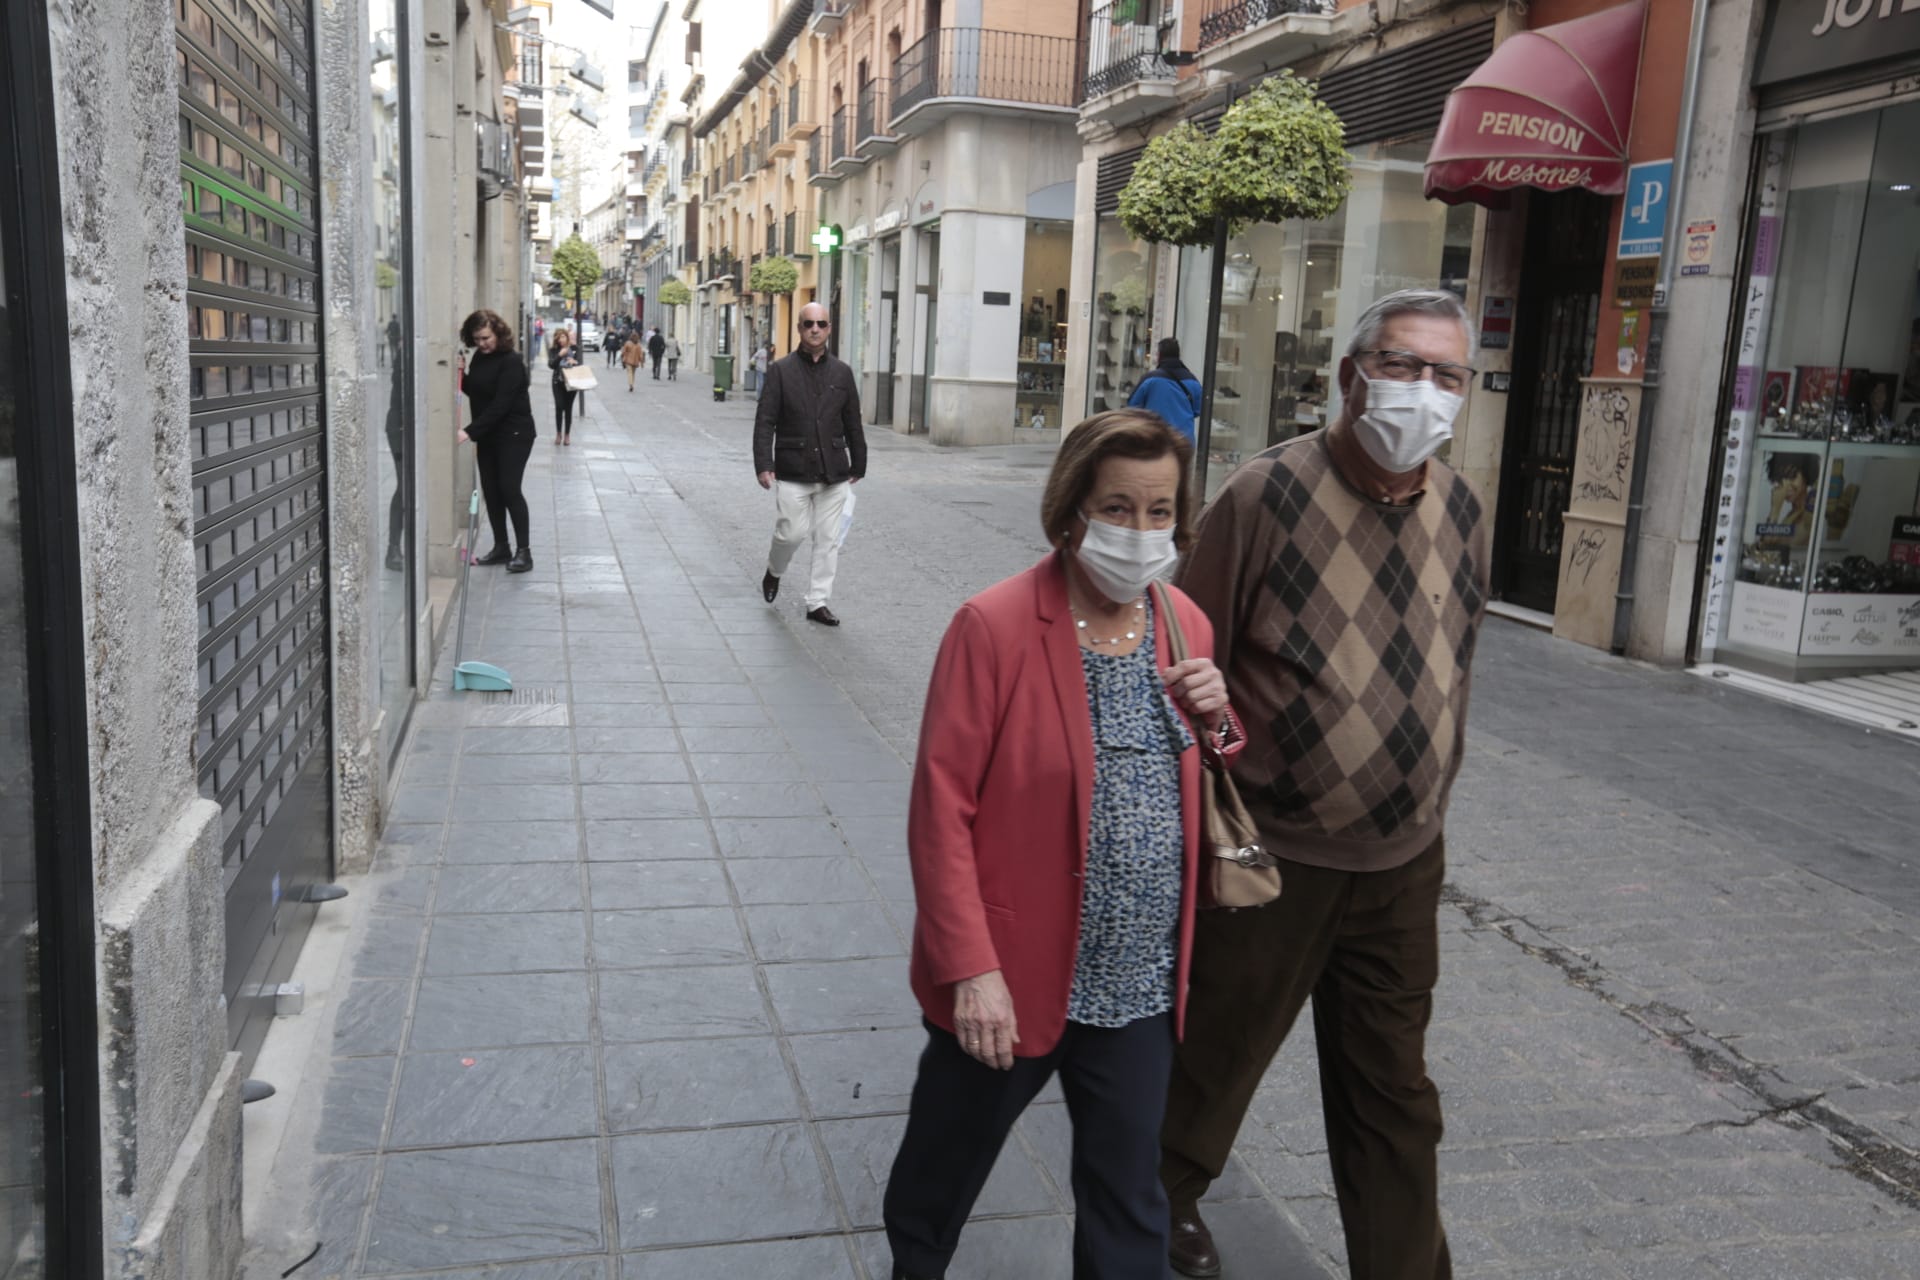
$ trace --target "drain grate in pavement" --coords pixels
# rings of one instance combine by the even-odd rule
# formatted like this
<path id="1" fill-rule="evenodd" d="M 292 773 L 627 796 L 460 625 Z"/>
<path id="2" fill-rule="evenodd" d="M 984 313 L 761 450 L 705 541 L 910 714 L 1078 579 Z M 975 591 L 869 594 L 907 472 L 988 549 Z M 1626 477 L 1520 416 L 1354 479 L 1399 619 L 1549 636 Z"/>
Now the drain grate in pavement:
<path id="1" fill-rule="evenodd" d="M 533 686 L 529 687 L 517 687 L 511 690 L 485 695 L 485 705 L 553 705 L 561 703 L 565 700 L 560 688 L 552 686 Z"/>

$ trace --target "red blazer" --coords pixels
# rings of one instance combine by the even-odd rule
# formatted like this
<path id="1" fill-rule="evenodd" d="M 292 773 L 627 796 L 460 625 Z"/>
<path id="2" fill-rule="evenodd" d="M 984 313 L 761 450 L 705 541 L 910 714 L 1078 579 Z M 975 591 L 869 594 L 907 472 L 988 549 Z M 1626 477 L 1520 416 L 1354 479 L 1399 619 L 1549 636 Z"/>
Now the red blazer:
<path id="1" fill-rule="evenodd" d="M 929 686 L 909 807 L 908 834 L 917 908 L 911 967 L 912 987 L 931 1023 L 953 1030 L 953 983 L 999 968 L 1008 983 L 1019 1032 L 1018 1057 L 1045 1056 L 1063 1034 L 1077 949 L 1095 767 L 1091 722 L 1079 645 L 1058 553 L 981 593 L 959 608 L 943 640 Z M 1183 1029 L 1197 885 L 1201 752 L 1196 746 L 1180 758 L 1185 835 L 1184 880 L 1175 986 L 1177 1032 Z M 1202 610 L 1180 591 L 1168 587 L 1192 656 L 1212 656 L 1212 627 Z M 1155 626 L 1158 665 L 1170 666 L 1166 627 Z M 1207 731 L 1190 725 L 1198 742 Z"/>

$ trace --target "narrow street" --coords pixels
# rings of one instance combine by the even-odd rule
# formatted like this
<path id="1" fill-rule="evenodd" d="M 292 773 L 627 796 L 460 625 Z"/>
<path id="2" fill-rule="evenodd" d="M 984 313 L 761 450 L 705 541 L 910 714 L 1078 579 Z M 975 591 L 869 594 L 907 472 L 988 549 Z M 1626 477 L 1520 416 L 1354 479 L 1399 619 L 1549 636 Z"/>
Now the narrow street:
<path id="1" fill-rule="evenodd" d="M 322 916 L 303 964 L 306 1012 L 278 1023 L 261 1064 L 281 1068 L 279 1096 L 246 1109 L 248 1277 L 323 1277 L 439 1277 L 443 1280 L 887 1280 L 879 1204 L 923 1036 L 905 975 L 913 906 L 902 819 L 924 680 L 948 617 L 961 600 L 1042 554 L 1037 502 L 1052 450 L 1040 444 L 950 453 L 877 429 L 833 604 L 843 628 L 808 625 L 792 589 L 771 609 L 757 595 L 773 504 L 750 478 L 750 400 L 713 404 L 704 377 L 624 391 L 609 372 L 565 450 L 543 431 L 528 480 L 537 568 L 523 577 L 475 570 L 465 654 L 509 669 L 513 694 L 452 693 L 452 634 L 416 723 L 376 870 Z M 1449 821 L 1450 880 L 1430 1066 L 1448 1110 L 1441 1196 L 1460 1276 L 1887 1280 L 1920 1274 L 1920 752 L 1911 745 L 1489 619 L 1478 659 L 1470 748 Z M 1209 1213 L 1231 1278 L 1344 1276 L 1344 1252 L 1325 1159 L 1310 1030 L 1304 1021 L 1265 1085 Z M 1020 1123 L 965 1236 L 953 1280 L 1052 1280 L 1070 1275 L 1066 1113 L 1053 1087 Z"/>

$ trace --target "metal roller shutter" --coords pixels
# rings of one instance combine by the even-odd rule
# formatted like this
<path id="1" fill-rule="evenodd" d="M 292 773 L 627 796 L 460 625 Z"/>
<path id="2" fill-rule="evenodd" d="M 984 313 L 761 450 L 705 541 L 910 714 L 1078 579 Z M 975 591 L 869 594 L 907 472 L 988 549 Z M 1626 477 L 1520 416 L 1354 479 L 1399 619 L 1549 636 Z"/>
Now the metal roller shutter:
<path id="1" fill-rule="evenodd" d="M 250 1060 L 272 1010 L 271 988 L 290 972 L 313 912 L 300 891 L 330 876 L 330 792 L 326 470 L 323 417 L 310 11 L 294 0 L 176 0 L 182 181 L 188 275 L 194 540 L 199 582 L 199 717 L 195 755 L 200 788 L 223 809 L 228 958 L 225 984 L 233 1039 Z"/>
<path id="2" fill-rule="evenodd" d="M 1493 49 L 1494 19 L 1488 18 L 1376 56 L 1354 66 L 1326 73 L 1319 81 L 1319 96 L 1343 119 L 1348 147 L 1430 134 L 1437 128 L 1448 93 L 1484 61 Z"/>

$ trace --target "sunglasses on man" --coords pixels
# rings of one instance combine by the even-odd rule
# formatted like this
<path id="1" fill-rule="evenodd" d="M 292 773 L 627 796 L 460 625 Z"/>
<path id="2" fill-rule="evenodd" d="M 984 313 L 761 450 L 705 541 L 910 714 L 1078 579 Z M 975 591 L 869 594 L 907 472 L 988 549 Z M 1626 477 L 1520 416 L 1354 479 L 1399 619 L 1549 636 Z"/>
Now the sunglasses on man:
<path id="1" fill-rule="evenodd" d="M 804 319 L 799 322 L 799 326 L 803 329 L 826 329 L 830 327 L 830 321 L 824 320 L 816 320 Z"/>

